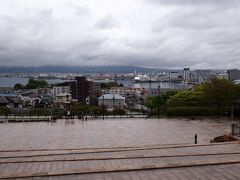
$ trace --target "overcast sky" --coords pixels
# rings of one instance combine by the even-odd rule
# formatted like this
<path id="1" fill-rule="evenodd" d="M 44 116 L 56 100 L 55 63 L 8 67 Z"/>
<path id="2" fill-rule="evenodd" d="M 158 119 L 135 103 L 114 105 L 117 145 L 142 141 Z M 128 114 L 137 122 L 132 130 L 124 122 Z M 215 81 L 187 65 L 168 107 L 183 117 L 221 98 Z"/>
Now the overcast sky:
<path id="1" fill-rule="evenodd" d="M 117 0 L 6 0 L 0 0 L 0 66 L 64 65 L 130 65 L 148 67 L 173 68 L 178 68 L 189 67 L 194 69 L 199 68 L 240 68 L 240 0 Z"/>

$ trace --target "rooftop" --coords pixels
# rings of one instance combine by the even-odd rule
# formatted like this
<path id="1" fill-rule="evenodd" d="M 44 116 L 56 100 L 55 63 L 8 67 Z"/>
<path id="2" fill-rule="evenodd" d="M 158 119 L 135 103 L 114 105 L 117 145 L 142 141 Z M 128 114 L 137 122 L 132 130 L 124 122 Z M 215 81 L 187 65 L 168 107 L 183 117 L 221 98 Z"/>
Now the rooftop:
<path id="1" fill-rule="evenodd" d="M 4 97 L 0 96 L 0 104 L 8 104 L 9 102 L 6 97 Z"/>
<path id="2" fill-rule="evenodd" d="M 12 94 L 8 93 L 10 94 L 6 93 L 0 93 L 0 97 L 17 97 L 17 95 L 16 94 Z"/>

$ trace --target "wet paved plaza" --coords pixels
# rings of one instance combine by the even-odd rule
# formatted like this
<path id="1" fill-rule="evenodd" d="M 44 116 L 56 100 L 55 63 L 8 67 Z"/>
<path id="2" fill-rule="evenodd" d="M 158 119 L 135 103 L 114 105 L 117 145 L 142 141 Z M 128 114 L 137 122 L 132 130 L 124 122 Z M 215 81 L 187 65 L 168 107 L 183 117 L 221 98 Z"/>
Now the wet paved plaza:
<path id="1" fill-rule="evenodd" d="M 230 132 L 230 126 L 232 122 L 229 120 L 223 120 L 219 119 L 215 120 L 196 120 L 174 119 L 159 119 L 161 120 L 153 119 L 124 119 L 102 120 L 90 120 L 84 122 L 80 120 L 74 120 L 74 123 L 68 122 L 64 120 L 59 120 L 53 124 L 44 122 L 18 123 L 4 123 L 0 124 L 0 150 L 23 149 L 47 149 L 70 148 L 80 148 L 111 147 L 138 146 L 164 144 L 194 143 L 194 134 L 198 133 L 198 143 L 207 143 L 216 136 L 219 136 Z"/>
<path id="2" fill-rule="evenodd" d="M 202 179 L 214 180 L 219 179 L 226 180 L 224 179 L 233 180 L 240 179 L 239 173 L 240 161 L 240 146 L 239 141 L 221 143 L 214 143 L 210 144 L 209 141 L 213 138 L 230 132 L 230 126 L 232 122 L 229 120 L 197 120 L 175 119 L 116 119 L 100 120 L 83 121 L 79 120 L 70 121 L 60 120 L 55 123 L 34 122 L 32 123 L 10 123 L 0 124 L 0 179 L 10 178 L 13 179 L 50 179 L 54 180 L 63 179 L 73 179 L 124 180 L 144 180 L 148 179 L 152 180 L 165 179 L 171 180 Z M 198 134 L 199 144 L 193 144 L 195 132 Z"/>

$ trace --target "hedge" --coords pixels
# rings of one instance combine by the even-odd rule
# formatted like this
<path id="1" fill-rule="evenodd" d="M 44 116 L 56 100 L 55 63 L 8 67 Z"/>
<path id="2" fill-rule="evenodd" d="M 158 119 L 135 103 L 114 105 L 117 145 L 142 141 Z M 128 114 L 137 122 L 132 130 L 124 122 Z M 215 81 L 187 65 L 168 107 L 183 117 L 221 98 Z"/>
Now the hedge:
<path id="1" fill-rule="evenodd" d="M 230 115 L 231 111 L 230 107 L 222 107 L 224 108 L 216 107 L 175 107 L 171 108 L 167 108 L 166 113 L 169 116 L 213 116 L 218 115 L 222 116 L 226 115 Z"/>

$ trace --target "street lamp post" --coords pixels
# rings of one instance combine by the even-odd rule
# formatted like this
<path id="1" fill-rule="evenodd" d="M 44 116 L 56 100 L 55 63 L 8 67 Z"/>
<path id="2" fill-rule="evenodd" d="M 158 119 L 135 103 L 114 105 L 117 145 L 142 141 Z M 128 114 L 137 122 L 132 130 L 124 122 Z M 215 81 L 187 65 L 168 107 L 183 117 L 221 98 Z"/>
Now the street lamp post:
<path id="1" fill-rule="evenodd" d="M 104 121 L 104 96 L 103 94 L 102 99 L 103 111 L 103 116 L 102 117 Z"/>

